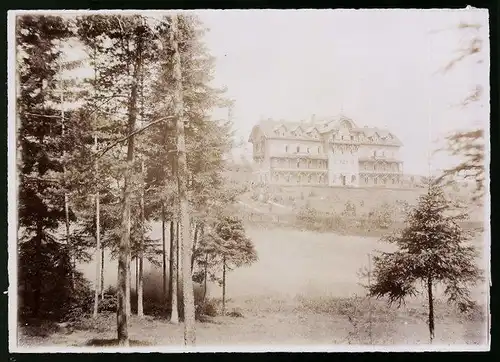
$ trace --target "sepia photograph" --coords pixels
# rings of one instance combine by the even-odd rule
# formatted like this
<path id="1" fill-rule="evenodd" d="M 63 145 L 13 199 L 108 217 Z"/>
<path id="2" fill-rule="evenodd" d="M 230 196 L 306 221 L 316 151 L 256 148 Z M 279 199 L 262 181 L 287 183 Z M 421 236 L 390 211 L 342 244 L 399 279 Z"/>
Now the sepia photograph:
<path id="1" fill-rule="evenodd" d="M 489 351 L 490 347 L 490 212 L 489 171 L 490 149 L 489 25 L 488 10 L 469 7 L 463 9 L 167 10 L 60 10 L 8 11 L 8 139 L 9 351 L 32 353 L 181 352 Z"/>

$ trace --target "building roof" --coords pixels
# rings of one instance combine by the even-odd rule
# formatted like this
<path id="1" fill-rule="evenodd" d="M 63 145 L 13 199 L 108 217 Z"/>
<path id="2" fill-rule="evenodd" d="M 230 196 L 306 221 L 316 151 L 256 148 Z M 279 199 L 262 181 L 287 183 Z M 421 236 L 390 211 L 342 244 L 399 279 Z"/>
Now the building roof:
<path id="1" fill-rule="evenodd" d="M 251 142 L 253 136 L 257 130 L 260 130 L 266 138 L 279 138 L 303 140 L 318 140 L 318 138 L 313 137 L 312 133 L 315 127 L 319 133 L 320 131 L 320 127 L 324 124 L 320 123 L 312 123 L 304 121 L 300 122 L 292 122 L 281 120 L 266 119 L 259 122 L 252 130 L 249 141 Z M 274 133 L 278 130 L 283 127 L 286 134 L 285 136 L 279 136 Z M 298 134 L 297 131 L 301 131 Z"/>
<path id="2" fill-rule="evenodd" d="M 341 115 L 337 117 L 328 119 L 309 121 L 295 121 L 275 120 L 269 119 L 260 121 L 257 125 L 253 127 L 249 140 L 251 143 L 257 132 L 261 132 L 265 138 L 318 141 L 320 139 L 319 135 L 339 130 L 342 125 L 347 123 L 347 127 L 350 128 L 351 132 L 362 133 L 367 138 L 372 138 L 375 144 L 377 144 L 377 138 L 382 140 L 381 144 L 387 144 L 401 146 L 402 144 L 398 137 L 389 131 L 385 129 L 365 127 L 358 127 L 353 120 Z M 280 133 L 280 128 L 284 131 Z"/>

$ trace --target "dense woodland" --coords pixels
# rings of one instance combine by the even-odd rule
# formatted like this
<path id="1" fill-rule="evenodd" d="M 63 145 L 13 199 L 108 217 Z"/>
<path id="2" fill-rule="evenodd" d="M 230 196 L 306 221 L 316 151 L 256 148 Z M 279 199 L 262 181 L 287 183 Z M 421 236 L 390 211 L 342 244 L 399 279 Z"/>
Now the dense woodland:
<path id="1" fill-rule="evenodd" d="M 59 321 L 80 318 L 88 313 L 96 316 L 104 310 L 108 302 L 103 279 L 105 249 L 118 260 L 118 282 L 112 297 L 116 302 L 118 343 L 129 346 L 128 324 L 132 311 L 132 296 L 138 317 L 145 315 L 144 280 L 144 263 L 148 261 L 162 269 L 163 299 L 167 319 L 174 324 L 184 321 L 184 343 L 191 346 L 196 340 L 195 320 L 204 307 L 208 281 L 220 281 L 224 294 L 227 271 L 258 260 L 252 241 L 246 235 L 243 220 L 231 215 L 231 206 L 247 186 L 227 179 L 228 153 L 234 145 L 231 121 L 212 118 L 213 110 L 233 106 L 223 90 L 211 86 L 215 63 L 202 41 L 204 26 L 195 15 L 152 16 L 90 15 L 71 18 L 56 16 L 23 16 L 16 18 L 17 70 L 18 163 L 19 173 L 18 275 L 19 317 L 21 321 L 44 319 Z M 406 253 L 380 256 L 375 274 L 377 282 L 371 291 L 374 295 L 400 299 L 413 292 L 412 282 L 420 279 L 431 284 L 438 278 L 448 282 L 453 299 L 466 306 L 470 302 L 462 282 L 475 282 L 480 273 L 472 264 L 473 251 L 459 246 L 467 241 L 456 218 L 443 217 L 442 210 L 450 207 L 436 181 L 429 181 L 427 194 L 421 197 L 416 209 L 408 211 L 408 229 L 389 241 L 401 244 Z M 483 131 L 474 131 L 449 138 L 454 152 L 465 153 L 464 164 L 446 172 L 442 179 L 464 170 L 477 179 L 479 192 L 483 192 L 484 170 Z M 441 235 L 439 244 L 430 252 L 433 262 L 408 271 L 384 269 L 384 265 L 407 265 L 396 258 L 422 259 L 422 228 L 428 227 L 429 217 L 436 229 L 426 231 L 428 235 Z M 96 280 L 91 283 L 77 270 L 77 264 L 91 260 L 96 263 Z M 151 222 L 160 222 L 163 230 L 161 241 L 150 238 Z M 137 291 L 131 296 L 132 261 L 137 263 Z M 434 261 L 433 257 L 449 251 L 451 244 L 457 258 Z M 319 217 L 308 206 L 300 217 L 313 223 Z M 465 136 L 480 141 L 473 154 Z M 72 49 L 80 49 L 85 56 L 80 59 L 71 59 Z M 203 287 L 202 297 L 195 300 L 195 285 Z M 346 216 L 356 213 L 350 203 L 345 209 Z M 385 214 L 377 216 L 377 222 L 386 225 Z M 411 241 L 420 248 L 408 246 Z M 441 261 L 449 267 L 441 269 Z M 430 329 L 432 340 L 434 325 Z"/>
<path id="2" fill-rule="evenodd" d="M 204 29 L 196 17 L 187 15 L 150 18 L 139 16 L 110 16 L 90 15 L 67 20 L 56 16 L 24 16 L 18 18 L 17 31 L 19 145 L 20 149 L 19 272 L 20 318 L 61 318 L 86 312 L 92 299 L 94 316 L 98 313 L 100 301 L 104 296 L 101 277 L 104 260 L 99 260 L 105 248 L 118 258 L 118 337 L 121 344 L 128 344 L 127 319 L 130 315 L 131 259 L 138 261 L 137 314 L 143 315 L 143 267 L 145 259 L 163 266 L 164 285 L 169 284 L 168 290 L 181 290 L 183 294 L 169 293 L 166 299 L 172 324 L 179 322 L 178 303 L 182 301 L 186 343 L 194 343 L 195 307 L 193 293 L 193 278 L 200 283 L 230 266 L 243 264 L 257 259 L 252 243 L 245 235 L 241 221 L 224 213 L 225 207 L 233 201 L 238 189 L 224 178 L 225 156 L 233 144 L 230 121 L 211 119 L 213 108 L 230 107 L 231 103 L 224 97 L 224 90 L 210 87 L 214 62 L 201 41 Z M 93 295 L 90 284 L 76 271 L 76 263 L 90 260 L 93 253 L 96 260 L 97 276 Z M 150 221 L 161 221 L 164 230 L 161 242 L 149 238 Z M 69 45 L 85 50 L 87 57 L 76 60 L 67 60 Z M 65 77 L 65 73 L 77 74 L 80 69 L 91 69 L 92 76 L 79 79 Z"/>

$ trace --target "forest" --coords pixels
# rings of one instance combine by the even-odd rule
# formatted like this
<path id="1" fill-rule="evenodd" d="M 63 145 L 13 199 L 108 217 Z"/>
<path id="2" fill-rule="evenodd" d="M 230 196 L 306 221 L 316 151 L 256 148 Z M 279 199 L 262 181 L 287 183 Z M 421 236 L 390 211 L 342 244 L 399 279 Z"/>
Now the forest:
<path id="1" fill-rule="evenodd" d="M 109 250 L 118 260 L 117 307 L 117 332 L 120 345 L 128 345 L 128 321 L 131 311 L 131 260 L 138 261 L 137 314 L 143 316 L 143 265 L 145 260 L 162 264 L 165 301 L 171 323 L 185 322 L 185 343 L 194 343 L 195 307 L 192 282 L 217 277 L 229 267 L 249 263 L 256 259 L 256 253 L 239 219 L 224 211 L 238 193 L 238 187 L 224 178 L 225 156 L 233 144 L 231 122 L 227 119 L 211 119 L 211 109 L 232 107 L 223 90 L 211 87 L 214 60 L 208 53 L 200 39 L 205 31 L 197 17 L 189 15 L 155 17 L 87 15 L 69 19 L 57 16 L 22 16 L 17 19 L 18 102 L 20 182 L 19 199 L 19 318 L 43 319 L 77 318 L 91 307 L 96 316 L 104 299 L 102 275 L 104 268 L 104 249 Z M 76 270 L 77 263 L 91 260 L 96 255 L 96 279 L 93 286 Z M 147 236 L 152 219 L 163 224 L 161 246 Z M 79 59 L 69 59 L 76 49 L 86 55 Z M 172 255 L 166 256 L 167 243 Z M 167 294 L 167 289 L 181 292 Z"/>

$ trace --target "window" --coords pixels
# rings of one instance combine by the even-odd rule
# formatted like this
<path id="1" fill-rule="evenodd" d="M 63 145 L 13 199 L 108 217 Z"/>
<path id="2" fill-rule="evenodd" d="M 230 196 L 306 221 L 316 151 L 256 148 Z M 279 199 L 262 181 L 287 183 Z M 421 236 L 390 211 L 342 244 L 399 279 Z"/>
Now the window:
<path id="1" fill-rule="evenodd" d="M 300 160 L 297 160 L 296 163 L 296 168 L 300 168 Z"/>
<path id="2" fill-rule="evenodd" d="M 288 153 L 288 145 L 285 145 L 285 153 Z"/>
<path id="3" fill-rule="evenodd" d="M 365 183 L 368 184 L 369 180 L 368 182 L 368 177 L 365 177 Z"/>
<path id="4" fill-rule="evenodd" d="M 374 184 L 377 184 L 377 178 L 374 178 Z"/>
<path id="5" fill-rule="evenodd" d="M 354 136 L 351 135 L 350 138 L 352 142 L 354 140 Z"/>
<path id="6" fill-rule="evenodd" d="M 310 153 L 310 148 L 308 146 L 307 151 L 307 153 Z"/>
<path id="7" fill-rule="evenodd" d="M 377 153 L 375 149 L 373 152 L 373 157 L 376 157 Z"/>
<path id="8" fill-rule="evenodd" d="M 352 174 L 351 181 L 353 184 L 356 180 L 356 177 L 353 175 Z"/>
<path id="9" fill-rule="evenodd" d="M 300 151 L 300 146 L 297 146 L 296 148 L 296 152 L 299 153 Z"/>
<path id="10" fill-rule="evenodd" d="M 312 161 L 310 160 L 308 160 L 308 168 L 311 168 L 312 166 Z"/>

